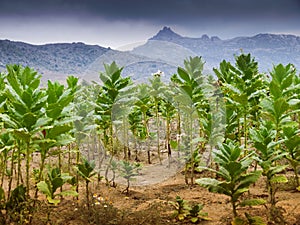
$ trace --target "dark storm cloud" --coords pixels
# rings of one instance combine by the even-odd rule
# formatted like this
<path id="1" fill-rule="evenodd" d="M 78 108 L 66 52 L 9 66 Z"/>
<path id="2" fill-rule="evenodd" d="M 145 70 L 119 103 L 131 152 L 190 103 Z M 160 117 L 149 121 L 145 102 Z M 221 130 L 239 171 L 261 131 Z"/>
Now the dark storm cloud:
<path id="1" fill-rule="evenodd" d="M 207 19 L 238 18 L 247 20 L 251 19 L 264 18 L 279 19 L 289 17 L 300 16 L 300 1 L 298 0 L 216 0 L 151 0 L 147 1 L 135 0 L 109 0 L 105 1 L 101 0 L 53 0 L 49 1 L 35 0 L 5 0 L 0 2 L 0 12 L 2 16 L 27 16 L 31 17 L 40 16 L 85 16 L 86 18 L 101 17 L 110 20 L 137 20 L 160 21 L 172 22 L 173 21 L 181 23 L 185 21 Z"/>
<path id="2" fill-rule="evenodd" d="M 66 42 L 81 41 L 87 43 L 113 47 L 146 40 L 157 33 L 163 26 L 170 26 L 176 32 L 184 36 L 199 37 L 204 34 L 211 36 L 218 36 L 223 39 L 239 36 L 248 36 L 260 33 L 287 33 L 300 35 L 300 0 L 151 0 L 145 1 L 139 0 L 40 0 L 0 0 L 0 39 L 20 40 L 32 43 Z"/>

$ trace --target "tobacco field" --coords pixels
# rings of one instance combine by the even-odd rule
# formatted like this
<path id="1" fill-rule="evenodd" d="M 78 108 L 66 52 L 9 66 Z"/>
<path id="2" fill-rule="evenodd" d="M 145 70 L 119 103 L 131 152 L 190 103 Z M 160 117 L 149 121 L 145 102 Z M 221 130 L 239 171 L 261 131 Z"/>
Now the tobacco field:
<path id="1" fill-rule="evenodd" d="M 68 77 L 64 83 L 49 80 L 46 84 L 41 84 L 41 76 L 34 69 L 17 65 L 7 65 L 6 71 L 0 74 L 0 224 L 177 224 L 230 224 L 235 225 L 300 224 L 300 76 L 293 64 L 273 66 L 268 73 L 259 73 L 259 63 L 249 54 L 240 54 L 234 58 L 235 62 L 222 61 L 211 76 L 203 73 L 205 62 L 201 57 L 190 57 L 184 61 L 184 66 L 177 69 L 177 73 L 171 76 L 168 82 L 162 82 L 163 73 L 158 71 L 143 83 L 136 83 L 129 77 L 122 77 L 122 69 L 115 62 L 104 65 L 105 71 L 99 71 L 99 79 L 90 83 L 72 76 Z"/>

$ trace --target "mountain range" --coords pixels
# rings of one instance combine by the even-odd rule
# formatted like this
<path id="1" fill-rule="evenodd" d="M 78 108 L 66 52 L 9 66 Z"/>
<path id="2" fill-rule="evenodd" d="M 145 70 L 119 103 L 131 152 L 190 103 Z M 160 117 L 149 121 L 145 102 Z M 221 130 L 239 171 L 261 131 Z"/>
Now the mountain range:
<path id="1" fill-rule="evenodd" d="M 178 34 L 168 27 L 164 27 L 144 44 L 137 47 L 129 51 L 120 51 L 95 45 L 89 45 L 82 43 L 66 43 L 39 45 L 34 45 L 26 43 L 7 40 L 0 40 L 0 71 L 4 71 L 7 64 L 19 64 L 32 67 L 42 74 L 42 81 L 53 80 L 63 81 L 69 75 L 73 75 L 87 81 L 99 81 L 99 72 L 104 71 L 103 63 L 110 63 L 114 60 L 120 66 L 124 67 L 123 72 L 123 76 L 131 76 L 134 81 L 144 81 L 153 73 L 159 71 L 163 71 L 165 75 L 163 79 L 168 79 L 176 70 L 178 66 L 183 66 L 184 60 L 191 56 L 201 56 L 205 62 L 205 73 L 213 74 L 212 69 L 219 66 L 220 62 L 224 59 L 234 63 L 234 56 L 243 53 L 250 53 L 258 62 L 260 72 L 269 72 L 273 66 L 279 63 L 286 64 L 290 63 L 294 64 L 296 68 L 300 69 L 300 37 L 292 35 L 272 34 L 259 34 L 249 37 L 236 37 L 231 39 L 223 40 L 216 36 L 211 37 L 204 35 L 198 38 L 185 37 Z"/>

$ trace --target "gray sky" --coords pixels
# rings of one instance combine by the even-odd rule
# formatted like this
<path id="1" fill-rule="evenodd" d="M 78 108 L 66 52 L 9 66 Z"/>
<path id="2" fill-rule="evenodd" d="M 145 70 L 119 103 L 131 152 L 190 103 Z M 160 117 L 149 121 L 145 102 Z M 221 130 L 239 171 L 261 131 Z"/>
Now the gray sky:
<path id="1" fill-rule="evenodd" d="M 37 44 L 63 42 L 83 42 L 89 44 L 96 44 L 106 47 L 118 48 L 125 45 L 144 41 L 156 34 L 164 26 L 169 26 L 176 32 L 184 36 L 195 37 L 200 37 L 204 34 L 211 36 L 218 36 L 223 39 L 239 36 L 250 36 L 260 33 L 280 33 L 300 35 L 300 0 L 151 0 L 147 1 L 137 0 L 56 0 L 47 1 L 41 0 L 0 0 L 0 39 L 6 39 L 22 41 Z"/>

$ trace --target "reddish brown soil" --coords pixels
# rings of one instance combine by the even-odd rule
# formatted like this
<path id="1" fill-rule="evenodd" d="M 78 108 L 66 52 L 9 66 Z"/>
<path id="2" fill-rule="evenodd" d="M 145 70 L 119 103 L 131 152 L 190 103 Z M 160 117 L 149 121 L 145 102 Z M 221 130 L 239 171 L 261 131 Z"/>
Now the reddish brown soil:
<path id="1" fill-rule="evenodd" d="M 40 205 L 38 211 L 33 216 L 33 225 L 44 224 L 70 225 L 105 224 L 118 224 L 122 225 L 149 224 L 161 225 L 166 224 L 193 224 L 187 220 L 183 221 L 178 221 L 172 217 L 174 210 L 169 201 L 174 201 L 177 195 L 191 203 L 200 203 L 204 204 L 203 212 L 207 212 L 211 220 L 209 221 L 201 221 L 200 224 L 212 225 L 231 224 L 232 219 L 231 206 L 226 196 L 209 192 L 205 189 L 197 185 L 191 187 L 185 184 L 183 175 L 180 173 L 161 183 L 148 186 L 139 186 L 131 187 L 129 195 L 122 193 L 124 186 L 119 184 L 116 188 L 108 187 L 103 181 L 99 183 L 93 181 L 92 188 L 93 202 L 88 211 L 84 197 L 85 188 L 80 190 L 81 197 L 78 202 L 72 199 L 65 199 L 57 207 L 52 209 L 50 216 L 50 221 L 46 222 L 46 208 L 45 204 Z M 281 224 L 296 225 L 300 225 L 300 192 L 287 190 L 291 186 L 287 185 L 277 192 L 278 206 L 277 215 L 286 221 Z M 239 208 L 238 212 L 240 217 L 244 217 L 245 212 L 253 216 L 260 216 L 267 224 L 268 216 L 268 211 L 265 205 L 252 207 Z M 250 192 L 243 197 L 249 197 L 262 198 L 267 199 L 267 194 L 263 180 L 262 178 L 255 186 L 251 187 Z M 269 224 L 279 224 L 279 222 L 269 221 Z M 198 176 L 204 176 L 199 173 Z"/>

